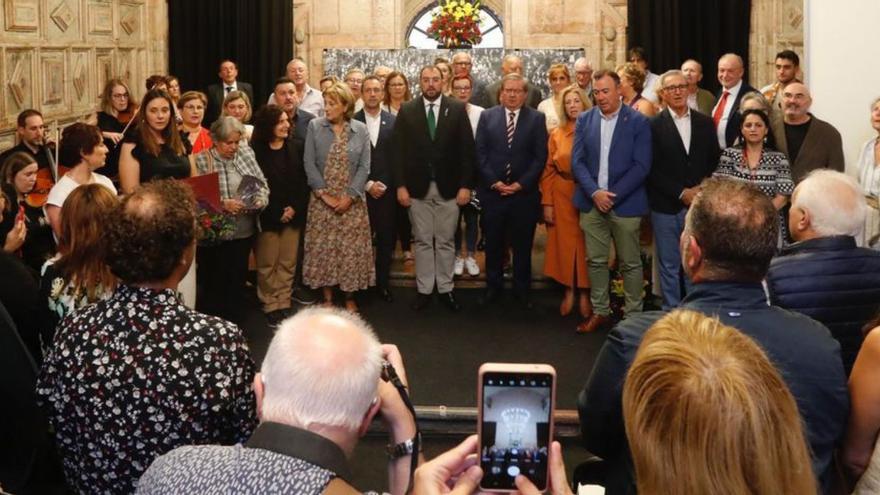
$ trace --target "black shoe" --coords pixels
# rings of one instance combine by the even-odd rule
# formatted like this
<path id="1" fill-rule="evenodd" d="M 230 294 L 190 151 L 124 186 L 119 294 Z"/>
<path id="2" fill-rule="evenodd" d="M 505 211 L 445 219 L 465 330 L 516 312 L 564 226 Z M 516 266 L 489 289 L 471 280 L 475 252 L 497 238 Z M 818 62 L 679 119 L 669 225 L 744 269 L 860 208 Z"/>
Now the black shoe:
<path id="1" fill-rule="evenodd" d="M 392 303 L 394 299 L 392 294 L 389 288 L 385 287 L 378 287 L 376 292 L 380 299 L 388 303 Z"/>
<path id="2" fill-rule="evenodd" d="M 440 300 L 449 310 L 453 312 L 457 312 L 461 310 L 461 306 L 456 300 L 452 291 L 447 293 L 440 294 Z"/>
<path id="3" fill-rule="evenodd" d="M 530 310 L 534 309 L 534 306 L 527 294 L 523 293 L 515 293 L 515 299 L 518 307 L 525 310 Z"/>
<path id="4" fill-rule="evenodd" d="M 311 305 L 317 302 L 317 298 L 313 290 L 303 286 L 296 286 L 293 290 L 291 300 L 301 305 Z"/>
<path id="5" fill-rule="evenodd" d="M 420 311 L 426 308 L 430 302 L 431 298 L 431 295 L 419 293 L 414 301 L 410 305 L 411 309 L 415 311 Z"/>
<path id="6" fill-rule="evenodd" d="M 500 299 L 501 293 L 499 290 L 492 288 L 488 288 L 485 293 L 479 300 L 479 306 L 487 306 L 492 304 L 496 302 Z"/>

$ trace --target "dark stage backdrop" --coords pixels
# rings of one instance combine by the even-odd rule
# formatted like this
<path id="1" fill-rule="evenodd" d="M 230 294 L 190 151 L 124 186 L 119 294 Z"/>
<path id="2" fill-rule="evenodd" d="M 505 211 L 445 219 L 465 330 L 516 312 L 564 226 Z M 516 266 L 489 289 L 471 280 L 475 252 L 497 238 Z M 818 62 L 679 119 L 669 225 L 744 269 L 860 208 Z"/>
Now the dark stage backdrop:
<path id="1" fill-rule="evenodd" d="M 239 80 L 252 84 L 257 102 L 253 102 L 255 109 L 266 101 L 276 78 L 284 75 L 286 65 L 292 57 L 293 50 L 292 46 L 293 6 L 289 0 L 168 0 L 169 32 L 169 72 L 179 78 L 182 90 L 204 90 L 210 84 L 219 83 L 218 68 L 220 61 L 227 58 L 234 60 L 239 68 Z"/>
<path id="2" fill-rule="evenodd" d="M 745 66 L 744 80 L 748 81 L 749 41 L 751 0 L 628 0 L 628 47 L 639 46 L 644 47 L 651 71 L 660 75 L 667 70 L 679 68 L 684 60 L 692 58 L 702 63 L 704 76 L 701 86 L 716 93 L 720 86 L 716 76 L 718 58 L 725 53 L 732 52 L 742 56 Z"/>

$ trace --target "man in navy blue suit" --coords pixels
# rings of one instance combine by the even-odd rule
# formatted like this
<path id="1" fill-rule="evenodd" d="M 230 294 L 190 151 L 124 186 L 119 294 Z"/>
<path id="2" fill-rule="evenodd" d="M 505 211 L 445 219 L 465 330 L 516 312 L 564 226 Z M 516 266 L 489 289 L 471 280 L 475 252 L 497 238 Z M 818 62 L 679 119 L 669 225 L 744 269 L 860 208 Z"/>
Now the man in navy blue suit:
<path id="1" fill-rule="evenodd" d="M 624 314 L 641 311 L 642 303 L 643 278 L 639 239 L 641 217 L 649 212 L 645 183 L 651 167 L 652 153 L 651 128 L 646 117 L 621 102 L 619 87 L 620 77 L 613 71 L 601 70 L 593 74 L 593 92 L 597 106 L 578 117 L 572 154 L 572 171 L 578 186 L 575 192 L 574 203 L 581 212 L 581 226 L 585 233 L 592 302 L 594 313 L 577 327 L 578 333 L 588 333 L 611 323 L 608 259 L 612 238 L 616 249 L 619 269 L 623 276 L 625 299 Z"/>
<path id="2" fill-rule="evenodd" d="M 531 308 L 529 293 L 531 278 L 531 253 L 535 229 L 540 213 L 540 197 L 538 182 L 547 158 L 547 134 L 544 114 L 524 105 L 527 95 L 527 82 L 520 74 L 512 73 L 503 77 L 501 84 L 500 105 L 485 110 L 480 118 L 476 134 L 477 156 L 486 248 L 487 291 L 482 300 L 483 305 L 496 301 L 503 286 L 503 253 L 506 238 L 513 251 L 514 279 L 515 295 L 523 308 Z"/>

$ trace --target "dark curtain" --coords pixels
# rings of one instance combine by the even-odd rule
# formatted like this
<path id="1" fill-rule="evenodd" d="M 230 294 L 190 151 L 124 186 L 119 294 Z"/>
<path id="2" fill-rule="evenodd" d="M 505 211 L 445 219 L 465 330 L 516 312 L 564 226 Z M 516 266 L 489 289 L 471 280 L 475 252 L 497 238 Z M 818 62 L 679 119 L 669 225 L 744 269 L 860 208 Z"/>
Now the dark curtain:
<path id="1" fill-rule="evenodd" d="M 179 78 L 182 91 L 191 90 L 204 91 L 207 86 L 219 82 L 218 73 L 219 62 L 227 58 L 236 62 L 239 70 L 238 80 L 252 84 L 255 95 L 254 110 L 266 101 L 276 78 L 284 75 L 286 65 L 293 56 L 293 4 L 288 0 L 168 0 L 169 34 L 169 72 Z"/>
<path id="2" fill-rule="evenodd" d="M 730 52 L 740 55 L 744 61 L 745 71 L 744 80 L 748 82 L 749 40 L 751 0 L 628 0 L 628 47 L 639 46 L 644 48 L 651 72 L 659 74 L 671 69 L 679 69 L 685 59 L 693 58 L 702 64 L 704 76 L 701 86 L 713 92 L 718 91 L 717 62 L 721 55 Z"/>

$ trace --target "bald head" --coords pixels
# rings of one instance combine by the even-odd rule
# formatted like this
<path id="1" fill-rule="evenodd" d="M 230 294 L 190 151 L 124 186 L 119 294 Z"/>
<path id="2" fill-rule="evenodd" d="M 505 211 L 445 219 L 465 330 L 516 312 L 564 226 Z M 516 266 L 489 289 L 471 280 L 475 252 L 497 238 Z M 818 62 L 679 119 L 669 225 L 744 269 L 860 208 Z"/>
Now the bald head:
<path id="1" fill-rule="evenodd" d="M 744 72 L 744 67 L 742 58 L 738 54 L 729 53 L 724 55 L 719 59 L 718 66 L 718 79 L 724 89 L 730 89 L 737 85 L 742 79 Z"/>
<path id="2" fill-rule="evenodd" d="M 861 232 L 866 218 L 866 204 L 864 200 L 864 191 L 855 179 L 843 173 L 827 169 L 817 169 L 812 172 L 796 187 L 792 196 L 792 204 L 789 214 L 789 225 L 793 238 L 798 241 L 821 237 L 844 235 L 849 236 L 858 236 Z"/>
<path id="3" fill-rule="evenodd" d="M 263 419 L 307 428 L 311 425 L 335 426 L 357 429 L 376 395 L 381 365 L 381 347 L 370 327 L 358 317 L 339 310 L 322 308 L 305 309 L 282 323 L 271 343 L 262 365 L 261 376 L 265 390 L 262 406 Z"/>
<path id="4" fill-rule="evenodd" d="M 786 123 L 793 124 L 801 124 L 807 122 L 810 118 L 808 113 L 812 103 L 811 95 L 807 86 L 799 82 L 794 82 L 787 85 L 783 90 L 783 103 L 784 119 Z"/>

